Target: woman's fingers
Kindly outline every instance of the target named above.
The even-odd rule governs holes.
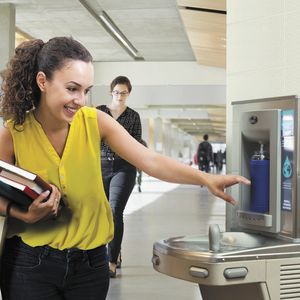
[[[58,213],[60,200],[61,198],[61,194],[57,187],[53,185],[51,185],[52,187],[52,191],[50,195],[50,191],[46,191],[40,194],[40,196],[36,199],[33,202],[28,209],[29,221],[34,223],[35,222],[39,220],[54,216],[56,217]]]
[[[251,183],[248,179],[242,176],[236,175],[214,175],[217,177],[211,178],[211,190],[214,195],[220,198],[233,205],[237,204],[236,203],[236,200],[230,195],[225,192],[225,189],[236,184],[242,183],[243,184],[250,185]]]

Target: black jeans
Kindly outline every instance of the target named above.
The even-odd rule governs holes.
[[[112,241],[108,244],[108,253],[109,261],[113,263],[117,263],[117,259],[121,249],[121,245],[123,237],[124,229],[123,213],[131,193],[134,187],[136,178],[136,168],[130,164],[125,161],[120,159],[114,160],[102,160],[102,175],[105,192],[110,204],[112,210],[114,221],[114,237]]]
[[[109,272],[106,245],[90,250],[69,249],[63,250],[54,249],[48,246],[32,247],[24,243],[18,237],[14,237],[6,241],[2,259],[1,282],[1,288],[3,300],[97,300],[105,300],[109,285]]]

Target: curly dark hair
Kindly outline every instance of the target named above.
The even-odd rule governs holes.
[[[131,92],[132,88],[132,86],[130,80],[125,76],[119,76],[117,77],[111,82],[110,86],[111,92],[113,91],[114,87],[118,84],[123,84],[127,86],[129,94]]]
[[[71,60],[80,60],[86,62],[92,62],[92,57],[90,53],[82,44],[70,37],[55,37],[44,43],[41,39],[36,39],[24,42],[15,49],[15,54],[7,65],[7,68],[0,73],[3,80],[1,85],[0,104],[0,116],[6,121],[10,119],[14,122],[14,126],[21,125],[24,123],[26,112],[33,109],[39,105],[41,93],[36,81],[37,73],[41,71],[45,73],[47,80],[51,80],[54,72],[61,69]]]

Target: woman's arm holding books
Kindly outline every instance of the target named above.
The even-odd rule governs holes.
[[[3,197],[0,197],[0,214],[6,216],[8,211],[10,216],[16,218],[23,221],[27,223],[34,223],[44,218],[58,215],[59,201],[61,197],[60,192],[55,186],[51,185],[52,191],[51,195],[49,196],[50,193],[51,191],[45,191],[41,193],[39,197],[35,199],[26,211],[21,209],[16,205],[9,205],[10,201]],[[0,159],[6,162],[15,165],[15,159],[13,143],[12,137],[8,129],[3,126],[0,130]],[[49,198],[46,202],[44,201],[48,196]]]

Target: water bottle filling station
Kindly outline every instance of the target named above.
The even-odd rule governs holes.
[[[226,231],[221,233],[218,224],[210,225],[207,235],[174,237],[159,241],[154,244],[152,261],[155,269],[160,272],[173,277],[197,283],[203,300],[251,300],[300,299],[300,197],[298,193],[299,171],[298,147],[299,133],[299,105],[297,96],[288,96],[283,97],[242,101],[233,103],[233,114],[231,155],[227,167],[227,172],[233,174],[240,174],[252,180],[251,186],[240,186],[231,190],[232,196],[240,202],[234,207],[227,205],[226,212]]]

